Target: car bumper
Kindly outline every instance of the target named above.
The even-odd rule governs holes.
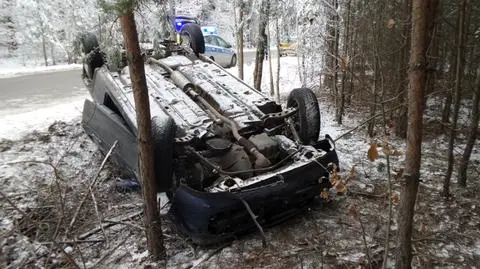
[[[338,159],[335,151],[333,150],[309,164],[283,174],[279,174],[266,181],[265,185],[248,189],[247,187],[236,192],[207,193],[194,190],[186,186],[178,187],[170,209],[170,215],[180,232],[190,237],[195,244],[210,244],[229,239],[235,236],[249,231],[255,228],[255,224],[252,219],[243,202],[247,202],[253,213],[257,216],[257,220],[261,225],[270,226],[285,220],[304,210],[320,193],[324,188],[329,189],[331,185],[327,177],[322,180],[322,176],[329,173],[316,162],[320,162],[325,167],[332,162],[338,164]]]

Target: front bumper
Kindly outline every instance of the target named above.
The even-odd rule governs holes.
[[[305,210],[306,206],[316,198],[324,188],[329,189],[331,185],[327,176],[321,181],[321,177],[329,173],[322,167],[327,167],[330,162],[338,165],[337,153],[333,150],[323,156],[300,168],[279,174],[266,181],[265,185],[253,188],[246,188],[233,192],[206,193],[194,190],[186,186],[178,187],[169,212],[180,232],[190,237],[194,243],[205,245],[219,242],[247,232],[255,228],[255,224],[244,205],[242,200],[248,203],[261,225],[270,226],[285,220]],[[317,162],[322,163],[321,167]]]

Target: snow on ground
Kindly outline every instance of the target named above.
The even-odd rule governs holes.
[[[81,268],[137,268],[149,265],[141,216],[135,213],[142,210],[140,193],[119,192],[114,187],[118,178],[124,177],[111,162],[100,173],[96,184],[92,184],[103,157],[80,126],[78,115],[65,113],[65,108],[60,104],[45,115],[66,114],[64,120],[71,123],[45,122],[50,127],[31,132],[16,140],[0,140],[0,176],[3,200],[0,204],[0,268],[39,268],[72,267],[73,261]],[[372,162],[367,159],[367,151],[372,140],[365,136],[365,130],[361,129],[337,141],[336,145],[344,178],[353,175],[348,183],[349,193],[346,197],[327,203],[317,203],[306,212],[284,223],[264,229],[269,247],[263,250],[260,236],[255,232],[228,243],[210,247],[197,247],[175,232],[173,224],[164,215],[163,226],[169,268],[367,268],[369,258],[375,268],[381,262],[384,251],[388,207],[386,159],[380,149],[379,159]],[[445,167],[445,136],[440,136],[424,142],[422,176],[414,227],[414,257],[413,264],[415,268],[474,268],[480,259],[479,240],[480,211],[478,188],[480,184],[472,179],[478,178],[478,160],[471,164],[469,188],[460,190],[453,186],[454,196],[449,200],[442,199],[438,193]],[[334,108],[320,92],[322,124],[321,135],[330,134],[334,139],[357,125],[363,114],[361,109],[349,109],[341,126],[333,121]],[[281,58],[281,99],[285,100],[290,90],[299,86],[295,57]],[[394,236],[396,229],[396,210],[401,183],[394,179],[392,199],[394,212],[390,226],[392,230],[390,248],[394,246]],[[93,234],[76,243],[70,240],[97,227],[103,218],[116,224]],[[391,156],[391,163],[394,178],[403,166],[403,156]],[[405,148],[405,142],[389,137],[389,142],[402,152]],[[253,65],[245,69],[246,82],[252,82]],[[436,116],[439,112],[430,102],[427,115]],[[478,141],[472,158],[480,160]],[[461,153],[465,141],[459,139],[457,146]],[[263,91],[268,91],[268,83],[263,83]],[[91,184],[94,202],[88,189]],[[32,119],[31,115],[24,115],[26,119]],[[63,234],[69,234],[70,238],[63,238]],[[268,65],[263,72],[268,75]],[[385,138],[379,136],[377,143]],[[234,67],[229,72],[237,73]],[[85,204],[80,203],[85,198]]]
[[[62,64],[50,66],[45,66],[43,62],[36,60],[23,59],[15,58],[0,58],[0,78],[5,78],[39,73],[52,72],[58,71],[77,70],[81,70],[81,64]]]
[[[0,115],[0,139],[13,139],[18,138],[34,130],[44,130],[55,121],[71,122],[74,118],[77,123],[82,113],[83,103],[85,99],[85,96],[80,96],[57,103],[47,107],[30,108],[28,111],[19,113],[10,113],[7,115]]]

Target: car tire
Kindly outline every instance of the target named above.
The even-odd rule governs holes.
[[[205,42],[203,34],[199,25],[193,23],[189,23],[184,25],[180,33],[182,36],[186,36],[189,38],[190,42],[190,46],[193,51],[198,57],[200,53],[205,53]]]
[[[158,116],[152,118],[152,136],[154,147],[155,172],[156,178],[157,191],[162,192],[170,190],[172,186],[173,168],[174,142],[176,126],[172,118],[167,116],[163,117],[156,117]]]
[[[97,39],[95,35],[91,33],[83,33],[79,38],[82,53],[84,54],[83,59],[84,66],[82,72],[82,78],[93,79],[94,72],[96,68],[101,67],[105,63],[104,56],[99,49],[99,44]]]
[[[234,54],[231,59],[231,62],[229,67],[232,68],[230,67],[235,67],[237,62],[237,56]]]
[[[316,142],[318,139],[320,131],[320,114],[318,102],[316,97],[312,90],[308,88],[298,88],[291,91],[289,95],[287,103],[287,107],[295,107],[298,109],[297,113],[295,117],[295,128],[298,134],[300,139],[303,144],[310,144]]]

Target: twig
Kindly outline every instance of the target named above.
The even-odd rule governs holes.
[[[128,236],[112,249],[109,251],[98,260],[91,268],[99,268],[99,265],[109,256],[113,254],[120,246],[124,245],[126,241],[130,238],[132,234],[129,234]]]
[[[104,220],[101,222],[108,223],[122,225],[133,227],[142,231],[145,231],[145,228],[141,226],[136,224],[123,221],[108,220]]]
[[[35,223],[26,212],[25,212],[21,209],[15,204],[11,201],[9,197],[2,191],[0,189],[0,194],[2,197],[4,199],[17,211],[30,221],[33,223]]]
[[[359,220],[362,232],[362,237],[366,253],[366,254],[369,264],[370,269],[373,269],[372,264],[371,258],[370,256],[368,247],[365,234],[366,234],[365,231],[363,223],[361,219],[361,216],[359,216],[358,219]]]
[[[117,144],[118,140],[116,140],[106,155],[101,164],[96,174],[93,179],[89,185],[89,189],[95,185],[98,178],[106,162],[113,151]],[[72,218],[70,223],[66,230],[65,234],[69,234],[68,233],[73,226],[76,221],[76,219],[88,196],[87,192],[83,197],[81,201],[74,214],[73,218]]]
[[[361,192],[353,191],[349,189],[349,193],[350,195],[354,195],[363,196],[369,198],[384,198],[388,196],[388,193],[376,194],[369,193],[363,192]]]
[[[346,132],[335,139],[334,138],[334,142],[338,141],[339,140],[345,136],[355,131],[366,124],[375,119],[378,117],[383,116],[383,113],[379,113],[369,118],[358,125],[352,129]],[[400,104],[386,111],[385,110],[385,114],[387,112],[393,111],[399,108],[405,104]]]
[[[390,150],[385,151],[387,166],[388,189],[388,197],[389,205],[387,222],[386,227],[385,250],[382,266],[382,269],[386,269],[387,268],[389,248],[390,232],[390,225],[392,217],[392,210],[393,205],[392,196],[392,186],[391,175]],[[387,123],[385,108],[385,103],[382,103],[382,110],[384,125],[384,135],[387,136],[386,121]],[[388,148],[389,145],[387,141],[384,141]],[[383,87],[383,79],[382,81],[382,89]],[[384,96],[382,93],[382,100]]]
[[[122,222],[132,219],[141,215],[142,213],[143,215],[143,210],[141,210],[128,215],[119,219],[111,219],[110,221],[113,221],[117,223],[106,223],[101,225],[102,227],[97,227],[91,230],[84,233],[77,237],[77,240],[83,240],[102,230],[102,228],[103,226],[103,229],[119,224],[118,222]],[[109,221],[110,220],[103,220],[103,222]]]
[[[98,222],[101,228],[101,230],[106,241],[106,244],[108,248],[109,243],[108,238],[102,224],[102,219],[99,212],[97,202],[93,191],[91,186],[89,186],[89,191],[91,195],[92,200],[94,204],[94,207]]]
[[[16,205],[1,191],[0,190],[0,194],[2,197],[4,199],[16,210],[21,214],[23,215],[23,217],[27,219],[34,224],[38,226],[39,226],[39,223],[33,219]],[[74,267],[80,269],[80,267],[75,261],[69,254],[65,252],[64,248],[62,248],[52,237],[52,243],[60,249],[65,256],[70,262]]]
[[[387,263],[389,250],[390,230],[390,225],[392,217],[393,206],[392,195],[392,190],[391,173],[390,168],[391,170],[390,161],[390,155],[386,154],[387,165],[388,181],[388,197],[389,203],[388,218],[386,228],[385,249],[384,257],[382,267],[384,269],[388,268],[387,267]]]
[[[77,240],[65,241],[61,241],[55,242],[58,244],[75,244],[92,243],[98,243],[105,242],[105,240],[103,239],[95,239],[91,240]],[[53,244],[55,243],[50,241],[48,242],[41,242],[38,244],[44,245],[48,245]]]
[[[198,259],[192,262],[192,269],[195,268],[199,267],[202,263],[207,261],[215,255],[226,247],[230,245],[232,243],[225,243],[220,246],[212,251],[208,252],[204,254]]]
[[[241,200],[241,201],[244,205],[246,209],[250,215],[252,219],[256,225],[262,237],[262,244],[263,248],[266,248],[267,246],[266,237],[264,232],[262,226],[258,223],[257,218],[246,201],[240,197],[237,196],[237,198]]]

